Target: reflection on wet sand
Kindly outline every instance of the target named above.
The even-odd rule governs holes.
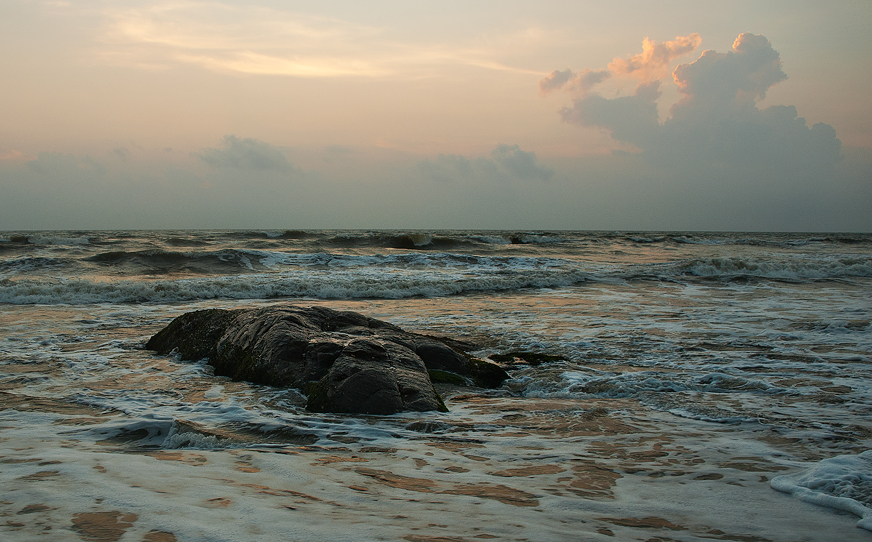
[[[853,520],[834,513],[812,520],[795,516],[801,504],[768,489],[769,476],[789,468],[797,450],[795,441],[784,449],[764,437],[752,444],[729,437],[735,428],[677,419],[629,399],[597,399],[586,402],[471,394],[459,391],[447,395],[452,412],[427,431],[408,431],[407,426],[425,427],[402,417],[364,418],[356,421],[397,435],[374,440],[364,431],[356,443],[319,440],[317,445],[274,443],[266,431],[259,440],[247,432],[236,434],[232,429],[210,430],[190,423],[185,430],[222,434],[222,448],[190,450],[146,449],[136,437],[155,438],[144,432],[106,443],[53,435],[36,447],[5,448],[1,460],[4,488],[0,506],[0,527],[6,540],[28,540],[42,532],[89,541],[140,540],[152,542],[197,539],[206,527],[179,521],[177,515],[198,514],[210,526],[265,539],[281,530],[303,539],[331,532],[331,518],[341,518],[341,525],[367,524],[365,539],[446,540],[535,540],[616,539],[777,541],[786,526],[807,521],[810,532],[853,527]],[[26,422],[5,419],[1,434],[7,443],[27,432]],[[257,506],[261,521],[245,521],[244,510]],[[748,510],[759,510],[766,521],[747,521]],[[75,419],[82,412],[56,412],[57,417]],[[168,506],[180,511],[168,519],[161,511]],[[112,496],[113,486],[136,499]]]

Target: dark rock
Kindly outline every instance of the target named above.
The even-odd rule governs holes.
[[[495,364],[483,360],[475,359],[470,359],[471,363],[469,369],[469,373],[476,385],[481,387],[494,388],[501,386],[504,380],[508,379],[508,375],[503,368]]]
[[[428,375],[433,383],[443,383],[461,386],[468,386],[472,384],[472,380],[461,376],[455,373],[441,370],[428,370]]]
[[[439,375],[441,381],[470,382],[485,387],[499,387],[508,376],[498,365],[474,359],[436,338],[407,332],[394,325],[356,313],[317,307],[284,306],[261,309],[222,310],[216,309],[192,312],[180,316],[148,341],[146,348],[165,354],[177,350],[182,359],[192,360],[208,358],[217,375],[262,384],[300,388],[308,395],[307,409],[311,411],[382,414],[409,411],[448,410],[432,386],[430,375]]]
[[[546,363],[551,363],[564,360],[565,358],[558,356],[548,354],[525,351],[513,351],[503,354],[493,354],[488,357],[497,363],[525,363],[531,366],[537,366]]]

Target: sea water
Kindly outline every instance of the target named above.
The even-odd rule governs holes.
[[[869,540],[872,517],[872,328],[872,235],[826,234],[429,231],[78,231],[0,233],[0,537],[4,540],[482,540],[599,540],[663,538],[678,540],[833,540]],[[480,358],[517,352],[505,365],[512,377],[498,390],[439,387],[451,412],[356,416],[308,413],[301,392],[215,378],[206,362],[184,362],[143,349],[146,340],[179,314],[196,309],[258,307],[289,303],[354,310],[413,331],[467,340]],[[523,353],[549,354],[551,362],[529,363]]]

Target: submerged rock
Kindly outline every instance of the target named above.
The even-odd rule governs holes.
[[[165,354],[175,350],[186,360],[208,359],[218,375],[260,384],[299,388],[308,395],[307,410],[319,412],[390,414],[403,411],[448,410],[433,387],[431,378],[448,377],[467,383],[487,387],[498,387],[508,376],[498,365],[471,358],[461,351],[436,338],[407,332],[394,325],[356,313],[319,307],[282,306],[259,309],[220,310],[216,309],[197,311],[179,316],[147,342],[146,348]]]

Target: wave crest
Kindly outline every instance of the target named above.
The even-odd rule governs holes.
[[[742,279],[767,279],[793,281],[825,280],[855,277],[872,277],[872,257],[854,256],[856,257],[829,257],[814,259],[807,258],[777,259],[764,259],[735,257],[729,258],[710,258],[694,259],[678,263],[671,271],[678,276],[689,276],[705,278],[733,280]]]

